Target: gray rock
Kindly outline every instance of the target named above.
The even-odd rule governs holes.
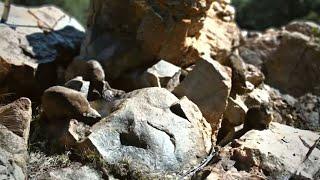
[[[42,107],[45,114],[49,121],[60,121],[58,120],[68,121],[71,119],[76,119],[90,124],[95,122],[101,118],[101,115],[97,111],[92,108],[83,93],[65,87],[59,86],[55,86],[50,88],[45,91],[42,97]]]
[[[253,90],[253,91],[246,95],[242,97],[244,99],[245,105],[249,108],[256,106],[260,106],[262,104],[268,104],[270,101],[270,92],[267,86],[264,85],[260,87]]]
[[[220,126],[222,116],[226,108],[229,95],[231,88],[231,70],[228,68],[219,64],[217,61],[211,60],[206,60],[202,59],[197,62],[195,68],[187,76],[181,83],[179,86],[177,86],[173,92],[179,97],[186,96],[192,101],[197,104],[204,116],[211,125],[212,126],[213,134],[216,135],[218,130]]]
[[[319,96],[315,96],[311,94],[307,94],[304,96],[300,97],[294,106],[297,112],[303,120],[303,128],[316,131],[316,130],[320,130],[320,98]]]
[[[210,126],[203,117],[198,107],[186,98],[178,99],[166,89],[158,88],[148,88],[134,91],[128,94],[121,100],[116,109],[111,115],[93,126],[92,131],[85,144],[91,144],[94,149],[102,156],[104,161],[118,171],[124,168],[126,172],[124,175],[130,175],[136,178],[149,177],[162,177],[169,174],[177,174],[188,170],[203,160],[209,151],[211,146],[211,130]]]
[[[32,112],[31,101],[27,98],[21,98],[11,103],[0,107],[0,124],[1,124],[6,127],[11,131],[21,137],[25,140],[25,143],[28,143],[30,127],[30,123],[32,118]]]
[[[87,97],[88,97],[89,89],[90,85],[90,82],[88,81],[82,80],[84,79],[80,76],[79,76],[75,78],[67,82],[66,82],[64,86],[71,89],[78,91],[82,93]]]
[[[10,131],[4,126],[0,124],[0,145],[1,143],[0,150],[0,179],[17,180],[25,180],[27,176],[26,175],[26,168],[28,155],[27,148],[27,144],[23,138],[17,135]]]
[[[237,146],[230,149],[233,155],[232,155],[231,159],[235,160],[237,165],[237,169],[240,170],[250,171],[250,169],[258,168],[268,176],[268,179],[288,179],[292,178],[303,179],[318,179],[316,176],[320,169],[320,151],[316,145],[319,141],[319,134],[309,131],[301,130],[276,123],[271,123],[269,130],[259,131],[254,130],[249,132],[243,136],[236,142]]]
[[[90,167],[86,166],[79,166],[81,167],[75,166],[77,167],[70,167],[54,170],[48,173],[46,179],[51,180],[58,180],[56,179],[63,180],[101,180],[103,179],[100,173],[97,172],[97,171]]]
[[[142,78],[145,83],[144,82],[144,87],[160,87],[168,89],[170,91],[172,91],[180,82],[181,68],[163,60],[161,60],[156,64],[149,68],[143,73]]]

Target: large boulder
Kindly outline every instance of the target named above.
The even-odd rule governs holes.
[[[95,156],[102,156],[104,162],[110,167],[121,176],[140,178],[145,177],[163,177],[167,175],[176,175],[191,168],[202,161],[207,155],[211,147],[211,130],[210,126],[203,117],[196,105],[186,98],[178,99],[166,89],[158,88],[147,88],[128,93],[118,104],[114,112],[105,119],[94,125],[91,130],[92,132],[84,144],[91,144],[90,149],[99,154]],[[81,152],[91,152],[87,150]],[[92,157],[92,153],[88,154]]]
[[[297,129],[292,127],[275,123],[270,123],[270,129],[261,131],[255,130],[249,131],[239,139],[237,139],[220,149],[219,154],[214,163],[205,168],[197,174],[198,179],[235,179],[239,180],[244,179],[319,179],[320,160],[319,157],[320,153],[319,144],[320,137],[319,134],[309,131]]]
[[[278,89],[283,93],[292,95],[296,97],[299,97],[307,93],[312,93],[319,96],[319,81],[320,83],[319,75],[320,73],[319,68],[320,46],[317,40],[318,38],[317,32],[320,30],[320,26],[311,22],[300,21],[298,22],[293,22],[279,29],[271,29],[261,34],[251,37],[245,37],[239,49],[239,54],[245,62],[256,66],[264,72],[266,83]]]
[[[0,24],[0,71],[1,79],[0,77],[1,88],[7,88],[9,92],[13,92],[20,96],[25,96],[34,98],[39,97],[39,91],[50,86],[49,82],[56,83],[58,77],[60,73],[57,72],[60,65],[62,68],[72,60],[74,56],[78,54],[84,33],[83,27],[75,20],[56,7],[49,6],[45,6],[38,8],[32,8],[20,7],[12,5],[9,18],[6,24]],[[37,79],[35,76],[39,64],[54,62],[49,71],[40,69],[37,73]],[[0,3],[0,12],[3,12],[3,3]]]
[[[270,130],[258,131],[254,130],[250,131],[234,144],[230,150],[232,153],[231,159],[235,161],[235,167],[239,170],[249,171],[258,167],[269,179],[288,179],[292,178],[297,179],[318,179],[319,177],[320,162],[319,158],[320,154],[317,143],[319,143],[319,134],[309,131],[301,130],[276,123],[271,123]]]
[[[181,84],[174,89],[173,93],[179,97],[186,96],[192,101],[197,104],[204,116],[211,125],[214,136],[216,135],[220,127],[222,116],[227,106],[228,98],[230,93],[231,87],[231,72],[230,68],[223,66],[216,61],[210,59],[208,60],[202,59],[197,62],[195,67],[187,76],[181,83]]]
[[[176,65],[183,66],[187,66],[192,64],[202,57],[212,57],[219,60],[227,54],[238,41],[239,31],[234,21],[234,9],[230,5],[230,1],[196,0],[189,1],[167,0],[158,0],[154,1],[140,0],[135,0],[128,2],[125,0],[114,1],[110,0],[98,0],[91,1],[90,14],[88,20],[88,32],[82,47],[81,55],[86,59],[94,58],[102,62],[108,78],[112,80],[118,79],[130,70],[134,70],[138,67],[144,68],[155,63],[160,59],[164,59]]]
[[[320,45],[311,39],[313,38],[297,32],[283,32],[279,47],[270,58],[270,60],[266,62],[265,67],[266,82],[271,85],[277,88],[283,92],[298,97],[306,93],[313,93],[316,95],[320,95],[319,86],[320,78],[320,69],[319,71],[320,63],[319,59],[320,55]]]

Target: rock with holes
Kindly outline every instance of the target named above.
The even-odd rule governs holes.
[[[66,67],[78,53],[84,34],[84,28],[74,19],[56,7],[48,6],[28,8],[12,5],[10,11],[10,15],[6,24],[1,24],[0,29],[0,89],[7,89],[7,92],[16,93],[19,97],[23,96],[31,98],[38,98],[41,91],[58,83],[62,76],[63,72]],[[42,66],[37,71],[37,67],[41,64],[50,62],[52,63],[44,66]],[[1,1],[0,6],[0,12],[3,12],[3,4]]]
[[[185,97],[180,100],[167,90],[160,88],[148,88],[137,90],[127,94],[119,101],[115,111],[105,119],[94,125],[91,130],[92,132],[85,143],[90,145],[102,157],[104,162],[122,177],[138,178],[163,177],[166,175],[178,174],[186,171],[198,164],[206,157],[211,147],[211,130],[210,126],[205,120],[197,106]]]
[[[91,107],[84,94],[75,90],[60,86],[55,86],[50,88],[45,91],[42,97],[42,106],[44,113],[49,121],[57,121],[62,120],[67,122],[71,119],[76,119],[82,121],[86,123],[91,124],[99,120],[101,116],[96,110]]]
[[[13,180],[23,180],[27,179],[26,169],[28,157],[27,147],[28,148],[26,141],[21,137],[11,131],[0,123],[0,179]],[[1,115],[0,119],[2,119]]]
[[[248,132],[238,140],[236,140],[229,146],[230,158],[234,161],[234,165],[239,171],[243,170],[249,172],[257,169],[270,179],[320,179],[320,163],[319,134],[309,131],[296,129],[288,126],[275,123],[271,123],[269,130],[260,131],[254,130]]]
[[[229,95],[231,88],[231,72],[230,68],[223,66],[216,61],[210,59],[208,60],[202,59],[197,62],[195,67],[187,76],[181,83],[181,84],[174,89],[173,93],[179,97],[186,96],[192,101],[197,104],[204,116],[211,125],[214,135],[217,135],[217,132],[220,126],[222,116],[226,108]]]
[[[0,124],[1,124],[6,127],[11,131],[24,139],[25,143],[27,143],[29,138],[30,124],[32,117],[32,112],[31,101],[27,98],[21,98],[11,103],[0,107]]]

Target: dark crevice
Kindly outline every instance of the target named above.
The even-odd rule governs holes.
[[[171,112],[175,114],[180,117],[188,120],[188,119],[183,110],[180,104],[175,104],[170,107]]]
[[[120,141],[122,145],[127,146],[131,146],[144,149],[147,149],[148,147],[147,143],[142,139],[136,135],[136,134],[132,132],[127,132],[129,133],[121,133],[120,136]]]
[[[22,52],[24,55],[33,59],[34,58],[36,58],[34,54],[31,53],[33,52],[29,52],[26,48],[22,47],[19,48],[23,51]]]

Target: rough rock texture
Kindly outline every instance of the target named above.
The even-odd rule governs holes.
[[[56,179],[63,180],[69,180],[73,179],[82,180],[99,180],[104,179],[100,176],[102,175],[99,173],[94,169],[90,167],[86,166],[76,166],[74,167],[68,167],[55,170],[52,171],[41,178],[44,178],[50,180],[58,180]]]
[[[273,106],[275,117],[274,121],[291,126],[301,129],[316,131],[320,131],[320,125],[319,116],[320,98],[317,96],[311,94],[307,94],[297,99],[291,96],[286,94],[282,94],[277,90],[271,87],[265,86],[265,87],[269,94],[271,100],[269,103],[272,108]]]
[[[233,144],[230,150],[232,153],[231,159],[235,161],[235,167],[239,170],[249,171],[258,168],[263,171],[266,176],[271,179],[288,179],[292,178],[303,179],[319,179],[320,159],[319,160],[320,152],[316,143],[319,143],[320,136],[314,132],[296,129],[288,126],[275,123],[271,123],[269,130],[259,131],[250,131]]]
[[[298,97],[308,93],[312,93],[316,95],[320,94],[319,87],[319,67],[320,47],[315,37],[316,35],[315,31],[319,30],[320,26],[310,22],[299,21],[301,22],[293,22],[283,27],[279,30],[275,29],[271,29],[261,34],[251,37],[245,37],[242,44],[239,48],[240,55],[245,62],[256,66],[262,69],[266,77],[266,82],[270,85],[278,89],[283,93],[292,95]]]
[[[4,126],[0,124],[0,145],[1,143],[0,150],[0,179],[17,180],[22,180],[26,179],[26,167],[28,155],[27,148],[27,144],[23,138],[15,134],[9,130]]]
[[[217,132],[220,127],[221,119],[224,112],[226,108],[229,95],[231,88],[231,69],[221,65],[217,62],[213,60],[206,60],[202,59],[197,62],[195,67],[181,83],[179,86],[177,86],[173,92],[179,97],[186,96],[197,105],[209,123],[211,124],[214,136],[217,135]]]
[[[317,131],[319,131],[320,129],[320,98],[319,96],[315,96],[311,94],[306,94],[298,99],[298,100],[295,104],[295,108],[300,118],[303,119],[301,128],[306,129]]]
[[[55,66],[61,65],[62,66],[71,61],[78,52],[84,34],[84,30],[76,20],[70,17],[57,8],[50,6],[46,6],[39,8],[29,8],[12,6],[7,24],[0,24],[0,72],[1,76],[0,81],[1,85],[0,88],[5,89],[10,92],[15,92],[19,96],[25,96],[34,98],[39,96],[39,92],[43,87],[45,90],[48,78],[55,79],[57,75],[57,68],[53,69],[56,73],[43,71],[36,80],[35,76],[37,66],[42,63],[56,61]],[[0,12],[3,12],[3,3],[0,3]]]
[[[92,132],[89,136],[89,142],[103,158],[106,164],[113,166],[118,171],[124,168],[126,176],[139,177],[150,177],[155,176],[162,177],[167,174],[177,174],[187,170],[199,163],[205,158],[211,147],[211,130],[210,126],[203,117],[198,107],[186,98],[178,99],[165,89],[159,88],[147,88],[140,90],[134,91],[126,95],[123,100],[119,103],[116,110],[110,116],[93,126]]]
[[[200,172],[196,174],[195,179],[233,179],[251,179],[257,180],[264,179],[319,179],[320,160],[319,155],[320,151],[319,146],[319,134],[309,131],[302,130],[276,123],[270,123],[270,129],[262,131],[253,130],[248,132],[239,139],[234,141],[226,146],[220,149],[219,154],[213,161],[214,163],[206,167]]]
[[[32,117],[32,113],[31,102],[29,99],[25,98],[21,98],[8,105],[2,106],[0,108],[0,124],[8,128],[8,129],[24,139],[27,144],[29,138],[30,124]]]
[[[45,114],[49,121],[65,121],[69,122],[69,120],[74,119],[85,122],[90,124],[95,122],[101,118],[101,115],[97,111],[92,108],[83,93],[67,88],[60,86],[55,86],[50,88],[45,91],[42,97],[42,107]]]
[[[88,32],[83,46],[81,55],[86,59],[94,58],[101,61],[106,71],[107,77],[113,80],[119,78],[123,73],[137,68],[151,65],[160,59],[164,59],[174,64],[181,66],[187,66],[194,63],[202,57],[208,58],[211,57],[218,60],[231,50],[232,46],[238,42],[239,31],[233,20],[234,18],[234,9],[229,5],[230,1],[196,0],[187,1],[169,0],[158,0],[154,1],[140,0],[135,0],[128,2],[124,0],[115,1],[111,0],[91,0],[90,13],[88,20]]]
[[[311,37],[295,32],[289,33],[283,31],[281,41],[279,47],[270,58],[270,60],[266,63],[265,68],[266,77],[267,83],[284,92],[292,95],[298,97],[306,93],[313,93],[316,95],[320,95],[319,86],[320,78],[320,69],[319,71],[320,63],[319,59],[320,55],[320,45],[317,43],[311,40]]]

